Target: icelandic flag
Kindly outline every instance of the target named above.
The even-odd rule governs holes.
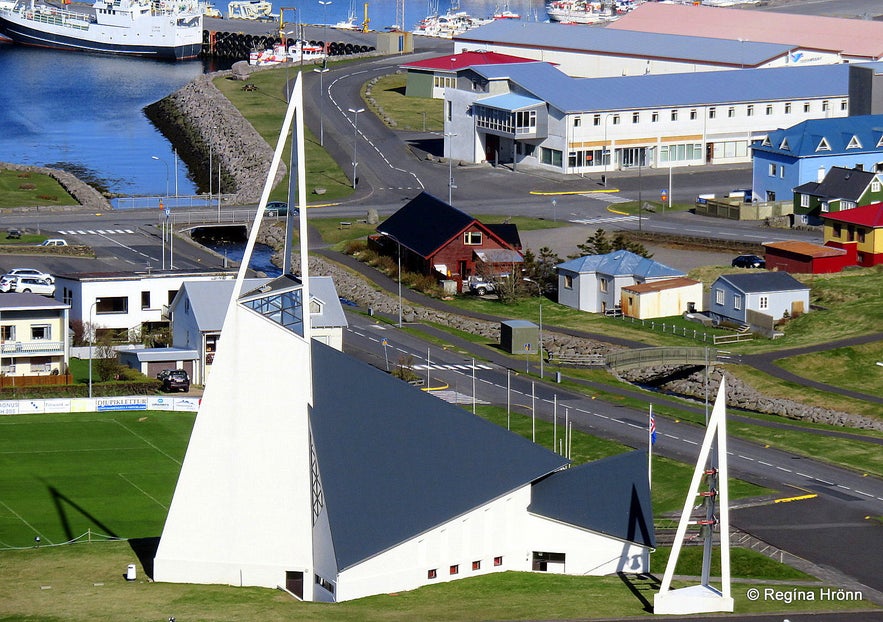
[[[651,445],[655,444],[657,436],[656,428],[655,415],[653,414],[651,409],[649,417],[649,432],[651,441]]]

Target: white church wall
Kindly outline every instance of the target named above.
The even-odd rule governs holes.
[[[307,412],[308,374],[288,373],[284,384],[273,374],[252,374],[243,379],[243,370],[266,368],[268,356],[278,369],[299,370],[307,364],[308,348],[303,339],[256,313],[235,305],[225,324],[225,338],[220,341],[212,371],[212,382],[206,387],[155,561],[155,580],[274,587],[285,583],[285,570],[305,571],[305,586],[312,586],[311,511]]]

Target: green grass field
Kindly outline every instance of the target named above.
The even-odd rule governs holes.
[[[99,534],[124,538],[158,536],[161,532],[194,419],[193,413],[141,412],[50,414],[7,417],[0,420],[0,548],[32,547],[38,535],[43,544],[56,544],[79,537],[90,530]]]

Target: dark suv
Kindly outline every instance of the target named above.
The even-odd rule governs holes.
[[[173,370],[167,369],[158,373],[156,378],[162,382],[162,390],[167,392],[176,391],[189,391],[190,385],[190,380],[186,371],[182,369]]]

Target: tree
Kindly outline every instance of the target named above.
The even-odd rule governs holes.
[[[561,259],[548,247],[541,247],[537,256],[530,249],[526,250],[524,254],[523,275],[539,285],[540,292],[544,294],[555,290],[557,283],[557,273],[555,268],[557,264],[561,263]],[[530,288],[527,293],[531,294],[534,288]]]
[[[626,250],[646,258],[651,258],[652,254],[648,252],[644,245],[639,242],[628,239],[623,232],[616,233],[612,240],[608,240],[606,232],[599,228],[586,242],[577,246],[579,253],[568,257],[572,259],[588,255],[603,255],[618,250]]]
[[[115,379],[119,372],[120,366],[118,359],[118,352],[114,349],[112,338],[108,332],[98,336],[97,346],[94,352],[95,359],[94,366],[99,379],[104,382]]]

